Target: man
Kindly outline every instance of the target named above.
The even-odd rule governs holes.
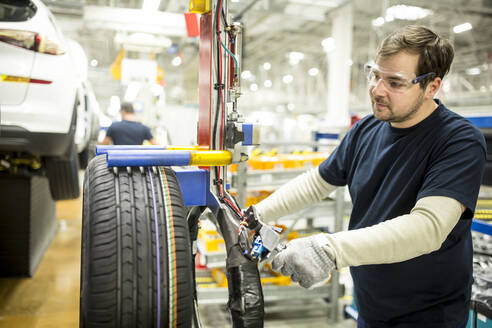
[[[105,138],[102,143],[104,145],[108,145],[112,143],[115,145],[141,145],[147,139],[151,144],[156,145],[157,141],[153,137],[149,128],[141,123],[136,121],[136,117],[134,113],[133,105],[129,102],[122,102],[120,112],[122,117],[122,121],[112,123],[110,127],[107,130]]]
[[[300,209],[326,197],[338,186],[348,185],[353,205],[348,231],[316,235],[291,241],[273,260],[272,266],[306,288],[328,280],[332,270],[349,266],[354,282],[354,293],[359,312],[358,327],[379,327],[457,328],[466,326],[470,302],[472,279],[472,248],[470,227],[478,194],[486,155],[484,139],[479,130],[464,118],[450,111],[438,100],[434,98],[453,60],[454,52],[450,43],[425,27],[409,26],[390,34],[381,44],[373,65],[367,67],[368,81],[373,113],[360,121],[349,131],[335,151],[320,166],[291,181],[255,207],[261,220],[271,220]]]

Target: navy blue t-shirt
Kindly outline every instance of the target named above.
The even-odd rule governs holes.
[[[392,127],[389,123],[377,120],[373,115],[369,115],[354,125],[334,152],[319,167],[320,174],[328,183],[338,186],[348,185],[353,204],[349,229],[364,228],[409,213],[418,199],[429,196],[446,196],[457,200],[467,208],[439,250],[405,261],[397,263],[351,267],[356,302],[361,316],[367,323],[379,327],[456,328],[465,321],[468,314],[472,279],[472,248],[470,227],[479,191],[486,153],[484,137],[479,130],[466,119],[447,109],[440,101],[436,100],[439,106],[431,115],[413,127],[402,129]]]
[[[149,128],[141,123],[140,122],[123,120],[118,122],[113,122],[107,130],[106,135],[112,139],[114,145],[141,145],[144,140],[150,140],[153,138]]]

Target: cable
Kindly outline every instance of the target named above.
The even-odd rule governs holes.
[[[225,50],[233,59],[235,64],[234,67],[234,73],[235,77],[237,77],[238,63],[237,59],[233,53],[228,49],[227,48],[223,42],[221,40],[221,44],[222,46]]]

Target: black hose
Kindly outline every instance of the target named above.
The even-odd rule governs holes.
[[[231,315],[234,328],[259,328],[263,327],[264,315],[264,304],[263,295],[260,277],[256,261],[247,258],[243,253],[243,249],[251,249],[251,242],[247,237],[242,239],[238,238],[238,230],[240,223],[233,211],[226,207],[221,207],[218,212],[217,217],[218,224],[225,242],[227,254],[226,267],[227,272],[229,296],[228,307]],[[245,242],[249,244],[243,245],[239,244]],[[244,229],[243,234],[247,234]]]

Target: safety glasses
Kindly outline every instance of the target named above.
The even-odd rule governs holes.
[[[377,64],[366,64],[364,68],[365,73],[370,87],[377,86],[381,80],[386,89],[391,92],[397,93],[401,93],[406,91],[415,84],[430,76],[436,74],[433,72],[429,72],[413,78],[407,73],[403,72],[397,72],[385,70],[381,69]]]

